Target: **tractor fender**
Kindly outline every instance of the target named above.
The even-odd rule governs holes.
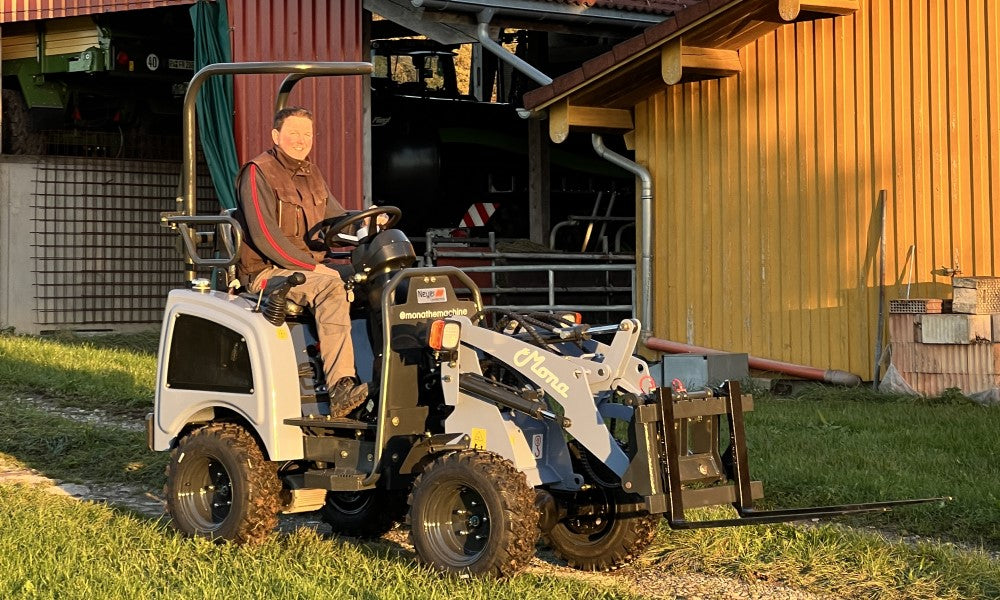
[[[295,460],[303,457],[303,435],[299,427],[284,424],[286,419],[301,417],[298,370],[293,342],[287,325],[273,326],[259,314],[251,311],[252,302],[220,292],[200,292],[192,290],[174,290],[169,294],[162,327],[154,406],[151,422],[151,445],[154,450],[168,450],[186,426],[194,422],[204,422],[210,410],[214,419],[223,411],[236,416],[261,440],[269,460]]]

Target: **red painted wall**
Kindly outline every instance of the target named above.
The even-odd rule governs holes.
[[[320,61],[362,61],[361,3],[324,0],[239,0],[228,5],[232,36],[233,58],[236,62],[289,60]],[[306,78],[297,85],[288,103],[311,109],[316,116],[316,133],[312,159],[322,170],[334,195],[348,210],[362,207],[363,183],[363,162],[362,77],[336,78]],[[235,80],[235,127],[237,151],[242,163],[272,145],[270,134],[276,92],[282,76],[238,76]]]

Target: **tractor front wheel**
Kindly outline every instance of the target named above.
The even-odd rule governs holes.
[[[522,570],[533,556],[538,533],[538,517],[534,504],[534,489],[528,485],[525,474],[517,470],[511,462],[493,453],[478,451],[463,451],[449,454],[434,460],[415,481],[410,500],[409,519],[413,544],[420,560],[436,570],[458,574],[512,576]]]
[[[560,558],[566,560],[570,567],[588,571],[604,571],[616,569],[630,562],[642,554],[655,538],[659,517],[626,509],[628,505],[616,501],[616,491],[596,486],[589,491],[580,493],[575,504],[585,506],[586,510],[569,511],[581,513],[566,518],[544,535],[544,540]]]
[[[202,428],[184,437],[173,451],[166,471],[167,481],[165,489],[167,508],[176,528],[187,535],[244,543],[255,543],[263,540],[276,527],[281,487],[274,464],[266,461],[255,439],[241,426],[230,424],[214,424]]]

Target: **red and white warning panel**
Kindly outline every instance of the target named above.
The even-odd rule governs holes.
[[[499,205],[498,203],[476,203],[470,206],[460,223],[458,227],[480,227],[485,225],[491,218],[496,211]]]

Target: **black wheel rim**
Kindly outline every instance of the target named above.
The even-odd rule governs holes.
[[[336,492],[327,494],[327,505],[334,510],[345,515],[357,515],[363,513],[373,499],[372,492]]]
[[[178,508],[199,532],[213,532],[219,529],[231,513],[233,494],[231,476],[221,461],[211,456],[189,457],[190,462],[187,466],[189,475],[178,494],[177,500]]]
[[[490,539],[491,519],[488,508],[482,496],[476,489],[464,484],[458,483],[440,488],[428,500],[422,525],[429,545],[434,553],[446,561],[451,568],[467,567],[475,563],[483,553]]]
[[[577,537],[576,543],[583,544],[594,544],[599,542],[610,533],[615,521],[615,510],[614,505],[603,491],[595,491],[589,493],[585,501],[593,508],[590,514],[571,516],[563,522],[568,532]]]

